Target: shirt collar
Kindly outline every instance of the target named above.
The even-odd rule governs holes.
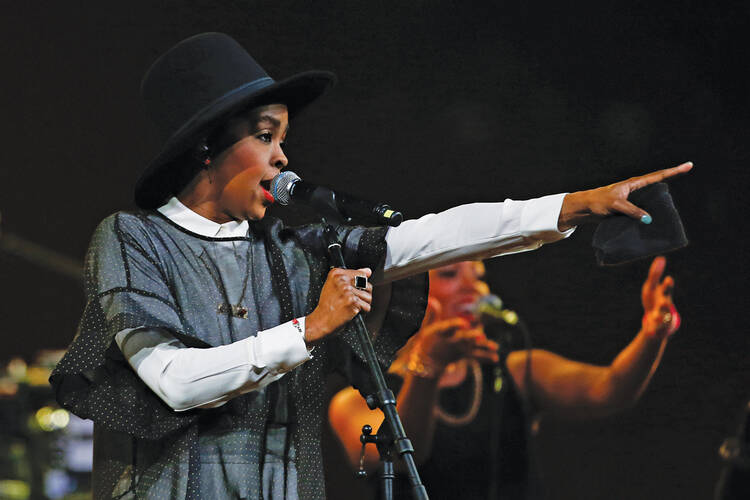
[[[187,207],[179,201],[176,197],[172,197],[168,202],[157,209],[163,215],[176,224],[194,233],[208,237],[247,237],[247,234],[249,225],[247,221],[238,222],[232,221],[223,224],[219,224],[198,214]]]

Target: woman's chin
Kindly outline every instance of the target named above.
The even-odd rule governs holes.
[[[257,221],[261,220],[265,217],[268,207],[272,204],[263,199],[253,198],[250,202],[245,208],[244,212],[247,220],[253,221]]]
[[[247,218],[250,221],[258,221],[262,220],[265,216],[266,212],[266,207],[261,208],[263,209],[252,211],[254,212],[249,212]]]

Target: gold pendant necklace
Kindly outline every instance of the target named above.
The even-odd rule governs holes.
[[[481,404],[482,394],[483,377],[480,365],[478,361],[472,359],[468,361],[470,372],[473,376],[474,382],[474,387],[471,404],[468,409],[464,414],[454,415],[447,412],[437,403],[435,407],[435,414],[438,419],[447,425],[452,426],[462,426],[471,422],[477,415]]]
[[[217,304],[217,314],[225,314],[242,319],[248,319],[248,308],[242,304],[245,297],[249,274],[250,274],[252,258],[252,244],[250,244],[245,259],[246,267],[241,288],[241,295],[236,304],[232,304],[228,301]],[[206,265],[206,268],[218,287],[225,290],[226,298],[229,299],[228,295],[222,281],[217,269],[212,269],[213,265]],[[233,253],[235,257],[235,261],[239,263],[239,259],[237,255],[235,242],[231,241]]]
[[[217,307],[217,312],[220,314],[226,314],[243,319],[247,319],[248,315],[248,310],[244,305],[240,304],[233,305],[224,303],[220,303]]]

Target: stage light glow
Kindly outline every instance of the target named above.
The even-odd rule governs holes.
[[[50,432],[64,428],[70,423],[70,415],[65,409],[56,409],[50,406],[46,406],[39,409],[35,414],[35,419],[36,423],[43,431]]]
[[[57,409],[52,412],[50,418],[51,424],[57,429],[61,429],[67,427],[70,421],[70,415],[66,410],[62,409]]]
[[[35,419],[38,426],[43,430],[48,432],[54,430],[52,426],[51,417],[53,410],[50,406],[46,406],[39,409],[35,414]]]

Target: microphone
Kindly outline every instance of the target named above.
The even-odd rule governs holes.
[[[492,294],[488,294],[479,298],[474,308],[474,313],[479,319],[482,324],[487,325],[503,323],[514,326],[518,323],[519,318],[516,312],[508,309],[503,309],[503,302],[499,296]]]
[[[331,210],[334,210],[344,218],[346,223],[358,222],[397,227],[403,220],[403,215],[385,203],[362,200],[346,193],[303,181],[298,175],[291,171],[284,171],[271,180],[271,193],[279,204],[284,205],[298,202],[307,203],[325,215],[330,215]]]

